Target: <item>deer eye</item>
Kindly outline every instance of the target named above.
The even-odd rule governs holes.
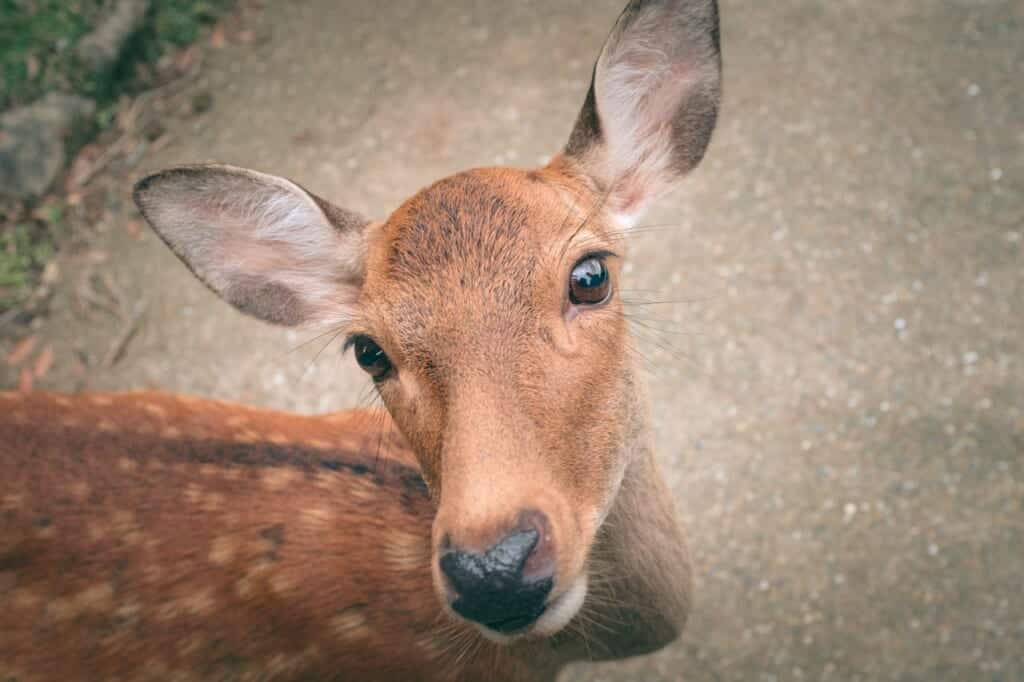
[[[375,341],[366,335],[358,335],[351,342],[356,360],[360,367],[370,375],[373,380],[380,380],[390,373],[393,367],[391,361]]]
[[[610,278],[605,262],[601,257],[591,256],[578,262],[571,272],[569,286],[569,298],[572,303],[578,305],[593,305],[603,303],[609,298],[611,289]]]

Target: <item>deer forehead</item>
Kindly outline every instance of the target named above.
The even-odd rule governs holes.
[[[599,220],[589,220],[584,233],[577,228],[592,215],[584,194],[556,173],[499,168],[466,171],[437,182],[409,199],[382,225],[374,242],[361,299],[362,316],[369,327],[388,327],[385,331],[404,346],[428,345],[434,348],[468,336],[515,340],[533,334],[555,314],[569,258],[576,252],[568,246],[572,238],[599,251],[602,241],[611,241]]]
[[[467,171],[441,180],[418,193],[402,205],[385,224],[377,268],[381,276],[375,279],[392,281],[395,289],[416,281],[431,281],[443,274],[477,276],[476,285],[511,279],[516,283],[557,260],[559,250],[587,215],[578,197],[569,189],[552,182],[543,171],[525,171],[503,168],[486,168]]]

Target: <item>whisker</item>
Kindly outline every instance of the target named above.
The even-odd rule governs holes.
[[[289,355],[307,346],[324,337],[345,329],[347,325],[345,323],[331,328],[330,328],[292,347],[283,354],[285,356]]]
[[[588,214],[584,218],[567,240],[563,244],[559,259],[560,260],[564,257],[569,245],[572,244],[580,233],[589,223],[604,207],[605,203],[609,197],[611,192],[611,184],[602,194],[600,199]]]
[[[305,371],[308,372],[312,366],[316,363],[320,356],[344,331],[344,327],[336,329],[335,333],[331,337],[317,352],[309,362],[307,363]],[[322,338],[322,334],[319,338]]]
[[[700,297],[673,299],[651,300],[629,299],[622,297],[623,304],[632,307],[642,306],[640,307],[651,306],[675,305],[703,303],[712,299],[709,297]]]

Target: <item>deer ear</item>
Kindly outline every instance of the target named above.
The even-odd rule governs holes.
[[[134,186],[134,199],[148,222],[172,250],[204,284],[240,311],[271,323],[289,326],[344,322],[348,318],[364,277],[366,219],[332,206],[286,179],[245,169],[221,165],[203,165],[172,168],[144,178]]]
[[[715,0],[632,0],[618,19],[597,60],[590,89],[564,153],[607,194],[607,207],[629,224],[635,221],[648,203],[695,167],[702,160],[716,122],[721,88],[718,12]]]

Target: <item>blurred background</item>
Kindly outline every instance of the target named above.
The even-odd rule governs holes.
[[[658,204],[631,241],[627,286],[652,392],[659,453],[692,539],[697,583],[695,611],[683,640],[653,657],[617,665],[575,666],[565,680],[903,680],[1007,682],[1024,679],[1024,4],[1019,0],[721,0],[726,93],[720,123],[705,162],[679,191]],[[541,164],[564,144],[589,80],[591,65],[624,0],[357,2],[351,0],[0,1],[0,387],[26,390],[163,389],[312,413],[354,405],[367,395],[365,376],[334,346],[244,318],[208,294],[145,227],[129,199],[131,183],[142,174],[174,163],[218,160],[285,175],[341,205],[380,219],[423,184],[468,166]]]

